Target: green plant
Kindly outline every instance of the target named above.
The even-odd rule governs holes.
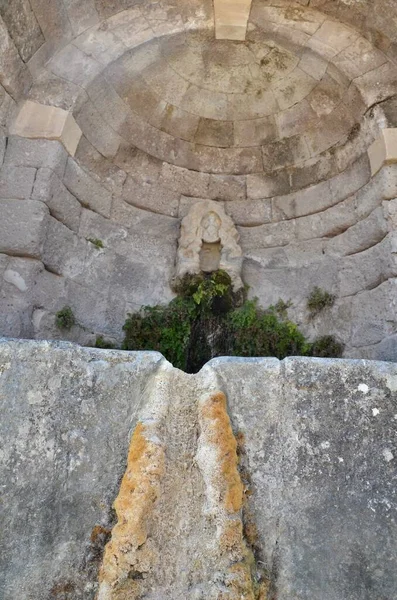
[[[316,339],[311,346],[311,356],[319,357],[336,358],[341,358],[343,354],[344,349],[344,345],[337,341],[335,337],[331,335],[327,335]]]
[[[277,314],[283,319],[287,319],[288,317],[288,309],[292,307],[293,305],[292,301],[288,299],[288,302],[286,302],[281,299],[279,299],[277,303],[274,306],[269,308],[274,309]]]
[[[106,349],[113,349],[115,348],[115,344],[106,339],[101,335],[100,335],[96,337],[95,345],[94,346],[95,348]]]
[[[70,330],[75,324],[75,317],[72,310],[69,306],[65,306],[65,307],[56,313],[56,324],[59,329],[63,329]]]
[[[124,326],[125,337],[122,348],[126,350],[153,350],[161,352],[174,366],[191,373],[196,372],[211,358],[224,355],[241,356],[274,356],[281,359],[293,355],[310,356],[314,355],[327,356],[335,356],[340,349],[337,342],[333,344],[318,340],[316,344],[310,344],[292,321],[287,318],[287,310],[292,304],[281,300],[267,310],[260,309],[257,299],[245,300],[244,293],[238,294],[233,293],[230,275],[220,270],[209,275],[187,275],[174,283],[174,289],[179,295],[166,306],[143,307],[140,312],[129,315]]]
[[[87,242],[88,241],[92,244],[98,249],[100,249],[104,248],[104,244],[103,244],[102,240],[101,240],[97,238],[87,238]]]
[[[242,307],[235,310],[229,314],[230,328],[230,336],[233,341],[230,347],[230,354],[236,356],[274,356],[281,359],[293,355],[307,356],[310,351],[310,345],[299,330],[297,325],[285,318],[280,319],[274,306],[265,311],[257,306],[257,299],[253,300],[246,301]]]
[[[318,287],[315,287],[308,298],[307,303],[307,307],[309,311],[310,319],[315,317],[324,310],[333,306],[337,297]]]

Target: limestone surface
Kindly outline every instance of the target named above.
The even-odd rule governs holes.
[[[74,600],[138,598],[144,594],[153,600],[278,598],[282,600],[348,599],[357,600],[370,596],[393,599],[396,587],[396,448],[395,427],[397,372],[394,364],[369,361],[305,359],[215,359],[194,376],[175,370],[158,353],[126,353],[82,348],[66,343],[2,340],[0,347],[0,394],[3,418],[1,422],[2,545],[0,589],[3,600],[67,597]]]

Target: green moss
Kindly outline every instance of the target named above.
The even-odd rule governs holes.
[[[319,338],[315,340],[311,346],[311,355],[316,357],[335,358],[341,358],[343,354],[344,349],[344,345],[336,340],[334,336],[328,335]]]
[[[72,310],[69,306],[65,306],[65,307],[56,313],[56,325],[59,329],[63,329],[70,330],[75,324],[75,317]]]
[[[335,302],[336,297],[328,292],[316,286],[308,298],[307,303],[307,307],[309,311],[310,318],[314,318],[324,310],[333,306]]]
[[[113,349],[115,348],[115,344],[106,339],[101,335],[100,335],[96,337],[95,345],[94,346],[95,348],[108,349]]]
[[[98,249],[100,249],[104,248],[104,244],[103,244],[102,240],[101,240],[97,238],[87,238],[87,242],[88,241],[92,244]]]

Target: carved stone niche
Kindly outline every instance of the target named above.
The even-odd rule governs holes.
[[[222,206],[215,201],[205,200],[193,205],[188,213],[182,220],[177,258],[176,277],[181,278],[186,274],[197,274],[201,272],[211,272],[221,269],[227,272],[231,278],[235,292],[243,287],[241,276],[243,258],[241,249],[239,245],[239,235],[233,221],[225,212]]]

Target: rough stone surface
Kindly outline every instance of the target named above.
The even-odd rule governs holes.
[[[79,348],[65,343],[3,341],[0,346],[0,384],[3,416],[2,481],[7,482],[1,509],[7,514],[1,536],[8,549],[1,563],[1,590],[5,600],[28,596],[33,600],[67,593],[75,599],[93,600],[101,580],[100,599],[115,597],[107,584],[113,576],[112,558],[122,532],[131,551],[116,568],[134,570],[136,577],[125,580],[130,597],[137,597],[150,585],[155,597],[215,599],[227,591],[229,598],[253,597],[251,577],[243,576],[249,559],[264,587],[281,600],[323,598],[361,600],[369,594],[392,599],[396,585],[395,461],[397,451],[393,426],[396,404],[397,370],[391,363],[302,359],[215,359],[194,377],[173,369],[158,353],[126,353]],[[246,493],[242,509],[246,527],[241,527],[242,483],[236,465],[237,438],[241,473]],[[127,515],[116,527],[110,508],[116,497],[117,516]],[[140,490],[133,513],[128,510],[134,490]],[[103,547],[113,531],[99,578]],[[250,544],[254,545],[255,555],[249,558]],[[125,478],[128,447],[133,432]]]
[[[30,201],[23,202],[16,200],[0,200],[0,226],[1,230],[0,241],[0,252],[17,256],[29,256],[35,258],[40,258],[44,244],[49,215],[47,207],[43,203],[35,201]]]
[[[110,216],[112,197],[111,193],[106,190],[92,179],[74,160],[69,158],[67,165],[64,182],[69,191],[80,201],[82,205],[92,209],[106,217]]]

